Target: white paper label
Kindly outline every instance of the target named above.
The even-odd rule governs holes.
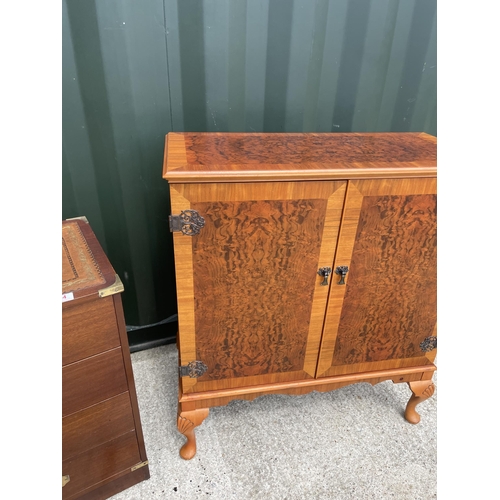
[[[62,302],[70,301],[74,299],[73,293],[71,291],[70,293],[62,294]]]

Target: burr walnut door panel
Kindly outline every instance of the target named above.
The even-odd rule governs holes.
[[[334,267],[349,266],[344,285],[338,285],[339,277],[332,280],[317,375],[321,377],[403,367],[427,365],[434,361],[435,351],[424,351],[420,344],[428,337],[436,335],[436,219],[437,215],[436,179],[420,179],[366,180],[349,182]]]
[[[323,279],[318,273],[319,267],[332,267],[347,183],[338,181],[319,182],[288,182],[180,184],[171,185],[171,202],[173,215],[187,209],[196,210],[206,221],[199,233],[191,236],[173,232],[179,317],[179,353],[182,366],[197,359],[209,368],[200,378],[182,377],[182,391],[187,393],[315,378],[319,348],[329,287],[322,285]]]

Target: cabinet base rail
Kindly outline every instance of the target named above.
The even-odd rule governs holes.
[[[181,457],[188,460],[194,457],[196,453],[196,441],[194,429],[202,423],[208,415],[210,407],[223,406],[236,399],[252,400],[261,396],[273,394],[303,395],[313,391],[322,392],[328,392],[351,384],[364,382],[374,385],[384,381],[391,380],[395,383],[408,383],[412,394],[407,404],[405,412],[405,418],[409,423],[416,424],[420,421],[420,417],[416,410],[416,406],[433,395],[435,387],[431,379],[436,368],[434,364],[420,367],[403,368],[336,376],[322,379],[316,379],[270,384],[263,386],[251,386],[196,393],[180,394],[177,424],[179,432],[183,434],[187,439],[180,452]]]

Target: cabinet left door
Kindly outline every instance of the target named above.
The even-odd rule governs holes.
[[[316,182],[278,182],[174,184],[170,186],[172,215],[177,215],[186,210],[195,210],[205,221],[198,234],[189,235],[173,232],[179,320],[178,346],[181,366],[196,360],[207,366],[206,372],[198,378],[181,377],[182,393],[206,391],[314,378],[329,286],[321,285],[326,280],[317,273],[321,267],[332,267],[347,182],[337,181]]]

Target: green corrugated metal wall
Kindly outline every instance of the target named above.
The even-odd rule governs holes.
[[[168,224],[169,204],[167,184],[161,177],[164,136],[168,131],[246,131],[250,132],[349,131],[423,131],[436,135],[436,0],[143,0],[65,0],[63,4],[63,154],[62,219],[85,214],[126,288],[123,297],[127,325],[147,325],[176,314],[173,256]]]

